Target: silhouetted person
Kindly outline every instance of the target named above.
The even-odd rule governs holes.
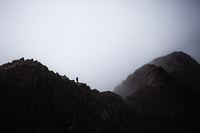
[[[76,82],[79,83],[78,77],[76,77]]]

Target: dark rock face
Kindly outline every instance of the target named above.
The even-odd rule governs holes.
[[[195,61],[189,56],[181,52],[176,52],[169,55],[154,60],[152,64],[145,65],[137,70],[126,79],[122,84],[115,88],[115,92],[123,97],[124,97],[126,104],[130,107],[132,107],[136,116],[136,121],[135,130],[139,132],[153,132],[164,133],[187,132],[199,132],[200,130],[198,123],[200,123],[200,103],[199,82],[200,78],[197,78],[200,76],[199,71],[199,64]],[[157,65],[160,63],[162,65]]]
[[[200,66],[198,62],[197,62],[188,55],[182,52],[174,52],[170,54],[165,56],[154,59],[150,64],[154,64],[154,65],[163,67],[172,77],[182,84],[195,91],[200,91],[199,89],[200,77]]]
[[[127,97],[127,96],[131,95],[140,88],[148,85],[151,80],[155,80],[156,81],[161,80],[165,77],[162,77],[164,75],[160,73],[158,69],[162,69],[166,72],[165,76],[169,76],[174,79],[182,85],[187,87],[188,88],[193,91],[200,91],[199,89],[200,77],[200,67],[199,63],[198,63],[188,55],[182,52],[174,52],[170,54],[169,55],[157,58],[148,64],[143,66],[137,70],[132,74],[128,76],[128,78],[115,88],[114,91],[116,93],[123,97]],[[156,75],[159,76],[156,80]]]
[[[119,123],[121,121],[125,121],[127,117],[125,112],[126,106],[123,100],[117,95],[110,92],[100,92],[90,89],[90,87],[85,84],[78,84],[70,80],[65,76],[61,76],[51,71],[45,66],[36,61],[30,60],[24,60],[23,58],[1,66],[0,67],[0,120],[2,124],[0,130],[4,132],[31,132],[35,133],[68,132],[89,132],[93,133],[98,132],[124,132],[127,130],[127,126]]]
[[[43,133],[81,133],[85,132],[90,133],[130,133],[134,132],[139,133],[181,133],[185,132],[200,133],[200,115],[199,68],[199,64],[189,56],[181,52],[176,52],[166,56],[156,59],[149,64],[144,65],[132,74],[115,89],[116,94],[111,92],[100,92],[91,88],[84,83],[76,83],[65,76],[61,76],[57,73],[48,70],[48,68],[37,61],[20,59],[0,66],[0,120],[1,126],[0,131],[4,133],[18,132]]]
[[[138,131],[145,132],[151,132],[166,133],[171,132],[169,133],[184,132],[199,132],[199,128],[198,124],[200,121],[199,113],[200,109],[199,104],[200,100],[195,93],[189,91],[185,88],[176,83],[176,81],[171,78],[167,78],[166,82],[160,81],[155,82],[147,86],[140,88],[140,90],[136,92],[132,95],[126,98],[125,99],[126,103],[134,110],[137,117],[138,126],[135,127],[141,127]]]
[[[124,98],[128,96],[133,95],[142,88],[146,86],[148,86],[154,83],[155,82],[159,82],[157,81],[163,82],[161,81],[166,82],[166,81],[169,76],[165,70],[160,67],[156,67],[155,65],[152,65],[148,64],[143,66],[137,70],[132,74],[128,76],[126,80],[123,81],[120,85],[115,88],[114,92],[115,92]]]

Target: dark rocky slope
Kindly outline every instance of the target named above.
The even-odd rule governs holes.
[[[199,94],[193,93],[193,91],[188,91],[188,88],[183,87],[178,83],[166,72],[159,76],[159,80],[155,80],[149,84],[145,84],[145,86],[141,86],[138,90],[128,97],[125,98],[126,103],[135,110],[135,115],[137,116],[137,120],[139,124],[135,127],[141,127],[138,131],[145,132],[151,132],[166,133],[171,132],[169,133],[184,132],[199,132],[199,127],[198,123],[200,123],[200,107],[199,105],[200,101]],[[158,71],[165,71],[160,68],[152,70],[156,73],[161,73]],[[155,79],[155,77],[152,78]]]
[[[133,95],[142,88],[150,85],[156,82],[160,81],[167,82],[169,76],[166,71],[161,68],[162,67],[157,67],[154,65],[147,64],[138,69],[132,74],[128,76],[126,80],[123,81],[120,85],[115,88],[114,92],[118,94],[124,98],[128,96]]]
[[[69,79],[65,76],[61,76],[57,73],[48,70],[48,68],[37,61],[20,59],[0,66],[0,118],[1,126],[0,131],[4,133],[18,132],[43,133],[81,133],[85,132],[90,133],[130,133],[134,132],[139,133],[176,133],[191,132],[196,133],[200,132],[200,112],[199,73],[199,64],[186,54],[178,52],[175,52],[165,57],[159,58],[148,64],[141,67],[132,74],[115,89],[116,94],[109,92],[100,92],[91,88],[83,83],[77,83]],[[185,77],[189,74],[192,74],[188,77]],[[119,95],[123,97],[122,99]]]
[[[61,76],[51,71],[45,66],[36,61],[20,59],[4,65],[0,66],[0,110],[1,132],[25,132],[32,133],[71,132],[86,132],[90,133],[111,132],[127,132],[128,126],[125,122],[126,120],[131,119],[127,115],[128,108],[119,96],[110,92],[100,92],[96,90],[91,90],[90,87],[85,84],[75,82],[70,80],[65,76]],[[122,122],[126,124],[121,124]]]
[[[200,77],[200,66],[198,62],[197,62],[190,56],[185,53],[181,52],[174,52],[170,54],[165,56],[154,59],[150,64],[154,64],[154,65],[163,67],[169,74],[173,76],[174,80],[175,79],[182,84],[189,88],[194,90],[195,91],[200,91],[199,89]]]
[[[200,76],[198,72],[200,70],[198,63],[194,61],[191,57],[181,52],[176,52],[166,56],[168,59],[164,57],[158,58],[152,62],[157,62],[156,60],[162,61],[162,65],[158,65],[148,64],[143,66],[137,70],[132,74],[117,87],[115,88],[115,92],[122,96],[125,100],[127,105],[128,105],[134,109],[136,117],[138,123],[136,127],[137,131],[142,132],[174,133],[177,132],[199,132],[200,130],[199,126],[200,120],[200,100],[199,85],[198,81],[200,80],[198,77]],[[173,71],[169,71],[165,66],[166,63]],[[190,70],[190,77],[186,77]],[[195,82],[196,84],[192,86],[191,82]],[[185,80],[181,80],[189,78],[191,79]],[[174,64],[179,64],[178,66]]]

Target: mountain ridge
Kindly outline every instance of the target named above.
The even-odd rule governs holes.
[[[175,73],[168,70],[164,63],[159,64],[157,60],[166,60],[166,58],[161,57],[156,59],[152,62],[141,67],[129,76],[115,90],[115,93],[110,91],[100,92],[96,89],[92,89],[85,83],[77,82],[50,70],[39,62],[32,59],[25,60],[24,58],[7,63],[0,66],[0,122],[3,123],[0,131],[5,133],[18,132],[47,133],[53,133],[57,132],[62,133],[79,133],[83,132],[94,133],[110,132],[117,133],[129,133],[133,132],[144,133],[177,133],[190,132],[197,133],[200,131],[198,123],[200,123],[200,109],[199,105],[200,101],[198,90],[200,84],[196,84],[190,88],[191,83],[185,85],[184,82],[180,82],[179,74],[187,75],[187,67],[177,67],[176,62],[164,61],[169,62],[169,66],[181,71]],[[198,82],[198,71],[200,70],[194,70],[193,66],[197,69],[199,65],[184,53],[177,53],[175,52],[167,56],[178,62],[182,62],[180,66],[187,66],[197,75],[189,77]]]
[[[25,60],[22,58],[0,66],[0,108],[1,106],[0,115],[0,121],[3,125],[1,131],[6,132],[34,132],[41,133],[67,132],[71,133],[86,132],[96,133],[103,132],[127,132],[123,130],[131,128],[123,124],[119,124],[118,121],[124,121],[129,119],[124,110],[119,108],[127,108],[120,96],[110,92],[100,92],[97,90],[92,90],[87,84],[74,82],[73,80],[69,80],[66,76],[61,76],[57,73],[48,70],[48,68],[37,61],[32,60]],[[125,115],[118,115],[123,114]]]

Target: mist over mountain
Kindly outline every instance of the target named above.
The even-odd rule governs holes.
[[[2,64],[23,57],[27,59],[32,58],[41,62],[48,66],[48,68],[68,77],[68,78],[73,79],[78,76],[80,81],[88,83],[92,88],[96,88],[100,91],[110,91],[124,79],[138,68],[156,57],[167,54],[172,51],[183,51],[192,56],[195,60],[200,61],[200,30],[199,26],[200,20],[200,2],[197,0],[72,0],[0,0],[0,56],[0,64]]]
[[[191,132],[195,133],[200,132],[199,124],[200,122],[200,99],[199,97],[200,93],[199,89],[200,77],[200,65],[188,55],[182,52],[175,52],[166,56],[157,58],[151,62],[143,66],[130,75],[119,85],[115,88],[114,92],[100,92],[95,89],[91,89],[86,83],[76,82],[63,75],[63,76],[50,70],[39,62],[32,60],[26,60],[22,58],[0,66],[0,122],[2,123],[0,131],[5,133],[18,132],[45,133],[80,133],[84,132],[93,133],[100,133],[104,132],[117,133],[164,133]]]
[[[157,132],[161,133],[176,132],[199,132],[198,124],[200,121],[199,113],[200,109],[199,105],[200,101],[199,94],[200,96],[199,86],[200,80],[199,76],[200,66],[197,62],[188,55],[182,52],[174,52],[166,56],[160,57],[155,59],[150,63],[143,66],[137,70],[132,74],[118,86],[113,91],[123,97],[128,105],[133,108],[134,112],[136,116],[141,129],[138,131],[147,132]]]
[[[139,89],[139,88],[153,84],[153,80],[157,82],[163,80],[163,78],[167,76],[172,78],[178,82],[183,85],[185,85],[192,90],[192,89],[196,89],[197,92],[199,88],[200,78],[200,66],[198,62],[197,62],[188,55],[182,52],[174,52],[170,54],[162,57],[160,57],[155,59],[149,63],[143,66],[127,77],[127,79],[123,81],[120,85],[115,88],[115,92],[123,97],[126,97],[130,95]]]

